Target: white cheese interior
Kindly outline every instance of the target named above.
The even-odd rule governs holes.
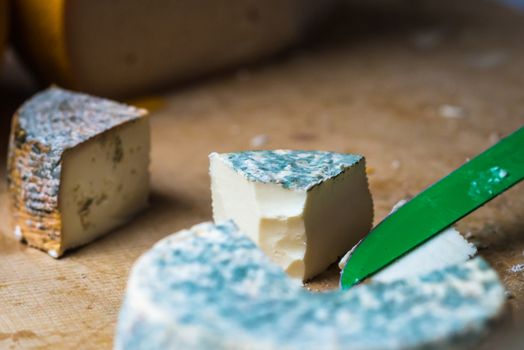
[[[475,255],[477,251],[476,247],[464,239],[457,230],[453,228],[449,228],[436,236],[380,271],[371,278],[375,281],[386,282],[390,282],[395,280],[423,275],[435,270],[443,269],[450,266],[465,262]]]
[[[304,214],[307,231],[307,252],[305,257],[307,269],[305,277],[309,278],[324,271],[326,267],[342,256],[365,236],[371,229],[373,218],[373,204],[367,181],[364,162],[360,162],[346,170],[338,176],[322,183],[309,191]]]
[[[59,199],[59,208],[62,220],[62,252],[66,249],[84,244],[127,222],[131,217],[147,205],[149,190],[149,154],[150,150],[149,127],[147,118],[141,118],[117,127],[93,138],[72,149],[67,150],[63,155]]]
[[[373,214],[371,197],[367,185],[363,162],[347,170],[342,174],[306,191],[286,189],[277,184],[248,181],[245,177],[233,170],[216,155],[211,155],[210,168],[212,187],[213,215],[215,221],[231,219],[275,262],[281,266],[291,277],[307,280],[322,272],[362,238],[370,230]]]

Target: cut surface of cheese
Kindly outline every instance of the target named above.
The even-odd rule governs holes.
[[[216,224],[204,223],[165,238],[139,259],[132,269],[118,322],[115,349],[162,349],[169,348],[192,349],[395,349],[457,348],[460,344],[473,341],[486,330],[488,323],[504,311],[505,297],[504,290],[496,274],[483,259],[479,258],[430,273],[388,283],[372,282],[343,292],[308,293],[296,280],[290,278],[276,265],[244,234],[231,221]]]
[[[441,269],[464,262],[470,259],[477,253],[477,249],[473,244],[466,241],[455,228],[448,228],[420,246],[391,264],[373,276],[373,280],[387,282],[406,277],[428,273],[432,271]]]
[[[210,155],[210,168],[213,214],[215,222],[232,219],[266,254],[292,277],[307,280],[322,272],[369,232],[373,217],[372,202],[365,172],[365,162],[363,156],[317,151],[276,150],[272,151],[253,151]]]
[[[149,155],[150,141],[148,119],[144,110],[106,100],[55,88],[51,88],[38,94],[22,105],[14,116],[9,149],[8,180],[15,235],[32,246],[47,251],[52,257],[59,257],[68,249],[85,244],[126,222],[135,214],[147,205],[149,192]]]
[[[60,0],[47,1],[35,0],[18,0],[13,2],[14,12],[15,42],[29,65],[43,80],[78,90],[104,96],[123,96],[146,92],[151,89],[156,89],[210,72],[271,54],[297,41],[308,24],[309,18],[332,6],[333,0],[316,1],[306,0],[211,0],[203,1],[183,0],[128,0],[124,1]]]

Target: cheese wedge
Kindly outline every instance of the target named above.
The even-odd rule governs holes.
[[[276,265],[243,233],[231,221],[214,224],[204,223],[167,237],[158,243],[135,263],[130,276],[118,322],[115,349],[285,349],[290,350],[339,349],[458,349],[462,345],[478,341],[480,336],[486,332],[491,322],[503,312],[506,299],[504,289],[495,271],[481,258],[422,275],[387,283],[373,282],[344,291],[321,293],[308,292],[295,280],[291,279]]]
[[[359,241],[372,228],[373,208],[365,171],[365,161],[363,156],[316,151],[277,150],[273,151],[254,151],[222,154],[212,153],[210,157],[210,167],[213,215],[215,222],[231,219],[274,261],[292,277],[307,280],[322,272]]]
[[[307,26],[310,18],[330,7],[336,0],[313,1],[309,0],[154,0],[99,1],[85,0],[18,0],[13,2],[15,43],[30,67],[45,81],[103,96],[120,96],[136,94],[175,83],[207,73],[274,53],[299,39]]]
[[[144,110],[106,100],[55,88],[51,88],[38,94],[22,105],[15,115],[12,124],[8,164],[8,181],[15,235],[32,246],[43,250],[53,257],[59,257],[68,249],[82,245],[125,223],[135,214],[147,205],[149,189],[149,158],[150,140],[148,119]]]

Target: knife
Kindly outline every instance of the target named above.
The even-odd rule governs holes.
[[[348,289],[380,270],[411,250],[432,237],[522,180],[524,176],[524,126],[513,133],[423,191],[381,222],[355,247],[343,269],[340,282],[342,289]]]

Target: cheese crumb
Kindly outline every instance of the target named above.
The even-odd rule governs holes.
[[[395,170],[399,169],[401,165],[401,162],[398,160],[393,160],[391,163],[391,168]]]
[[[264,145],[269,141],[269,137],[267,135],[261,134],[262,135],[257,135],[253,137],[250,141],[251,146],[256,148],[260,147]]]
[[[14,236],[17,238],[15,239],[21,240],[23,239],[21,227],[18,225],[16,225],[14,231]]]
[[[457,119],[462,118],[466,115],[465,114],[463,107],[452,105],[445,104],[440,106],[438,112],[441,117],[451,119]]]
[[[510,270],[511,272],[518,273],[524,271],[524,264],[515,264],[517,265],[513,265]]]

